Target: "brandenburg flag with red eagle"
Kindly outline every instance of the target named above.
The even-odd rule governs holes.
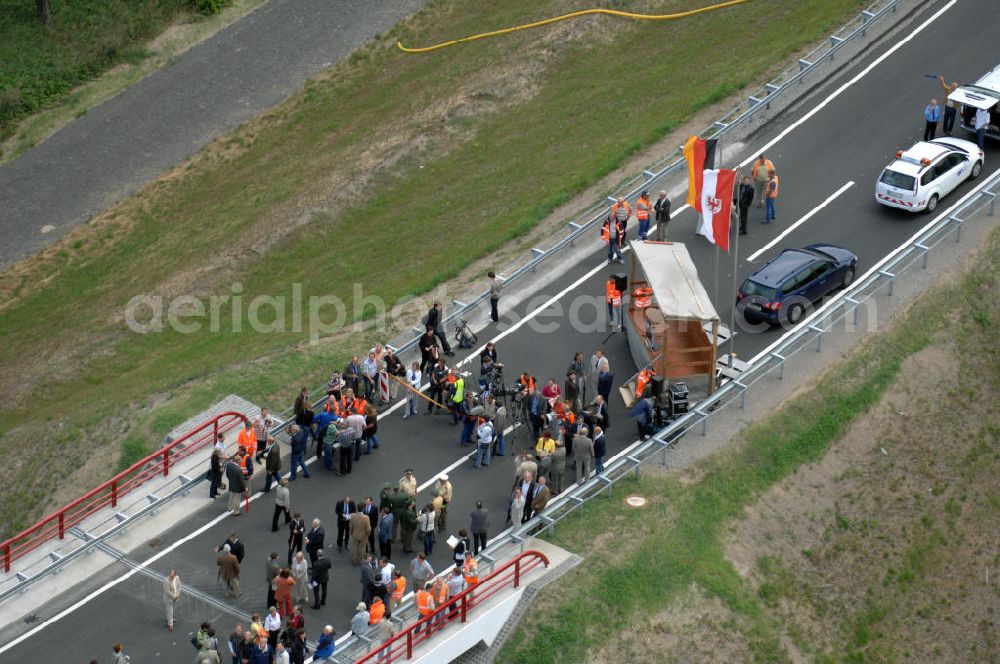
[[[725,169],[704,170],[702,180],[701,201],[701,218],[696,232],[728,253],[733,189],[735,184],[736,176],[736,171]]]

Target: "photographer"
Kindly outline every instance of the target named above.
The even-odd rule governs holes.
[[[440,412],[442,406],[437,404],[445,404],[445,394],[448,387],[448,379],[449,373],[443,358],[439,358],[429,374],[430,379],[429,400],[426,414],[430,415],[435,408]]]
[[[484,392],[488,391],[493,380],[493,376],[496,366],[493,362],[492,357],[484,353],[481,357],[480,375],[479,384],[480,390]]]

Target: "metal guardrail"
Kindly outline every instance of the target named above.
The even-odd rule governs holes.
[[[373,651],[359,657],[354,664],[389,664],[396,661],[413,659],[415,647],[431,640],[436,633],[444,629],[452,622],[467,622],[470,611],[508,587],[519,588],[523,576],[539,565],[549,566],[549,559],[539,551],[529,550],[521,553],[479,581],[476,585],[468,587],[435,609],[387,640],[371,643]]]
[[[757,383],[777,371],[779,380],[784,380],[784,366],[806,348],[820,352],[824,334],[834,326],[850,317],[852,326],[859,325],[859,312],[872,298],[884,292],[887,297],[892,297],[896,280],[916,265],[927,269],[931,251],[950,238],[960,242],[963,225],[985,209],[988,217],[996,217],[1000,194],[1000,170],[957,203],[862,275],[848,288],[840,292],[803,320],[797,327],[753,358],[737,380],[726,381],[713,395],[699,402],[694,409],[645,440],[636,441],[607,463],[603,474],[594,476],[582,484],[574,484],[550,502],[544,512],[524,524],[510,529],[490,541],[487,552],[480,554],[481,571],[521,551],[529,538],[554,530],[558,523],[578,510],[582,513],[588,501],[599,495],[611,495],[614,485],[625,479],[638,476],[643,465],[655,458],[666,464],[668,450],[689,433],[707,437],[710,420],[736,404],[741,409],[745,408],[748,394]],[[341,661],[349,661],[371,646],[346,637],[338,647],[345,655]],[[393,614],[403,621],[414,619],[415,613],[412,602],[401,607]]]
[[[227,431],[246,419],[242,414],[230,411],[220,414],[198,426],[177,439],[143,458],[80,497],[47,516],[32,526],[0,544],[4,572],[9,574],[13,562],[54,538],[64,539],[67,532],[104,507],[117,508],[120,499],[156,476],[169,476],[170,468],[206,444],[213,444],[219,433]],[[60,563],[65,556],[53,556],[53,563]]]

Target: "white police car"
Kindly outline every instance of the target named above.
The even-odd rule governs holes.
[[[984,164],[984,152],[975,144],[966,140],[944,137],[925,142],[918,142],[908,149],[896,153],[896,159],[883,170],[876,184],[875,199],[880,204],[913,212],[922,211],[933,212],[941,199],[965,180],[978,177]]]

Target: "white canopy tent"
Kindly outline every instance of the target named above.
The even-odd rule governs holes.
[[[657,374],[668,379],[677,379],[703,375],[708,376],[708,394],[714,393],[719,324],[719,316],[699,278],[697,270],[685,245],[681,243],[645,241],[631,243],[632,261],[629,288],[631,295],[623,319],[629,335],[630,347],[637,366],[652,366]]]
[[[655,302],[665,318],[680,318],[707,321],[718,321],[719,317],[700,279],[686,246],[682,243],[641,241],[630,244],[634,256],[632,282],[637,279],[636,268],[640,268],[645,280],[652,289]]]

